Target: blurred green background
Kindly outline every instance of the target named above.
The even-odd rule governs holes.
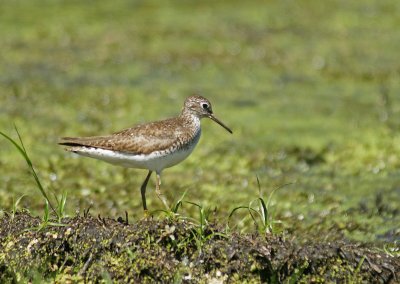
[[[346,238],[374,242],[399,240],[400,160],[400,56],[400,1],[342,1],[116,1],[1,1],[0,13],[0,130],[16,138],[13,123],[17,125],[30,155],[46,188],[60,195],[64,189],[68,192],[67,209],[70,216],[92,206],[91,213],[114,217],[124,215],[125,210],[134,218],[142,218],[139,187],[146,175],[146,171],[120,168],[102,162],[69,154],[56,144],[58,137],[108,134],[139,123],[178,115],[185,97],[198,92],[212,101],[216,115],[235,131],[233,136],[212,122],[203,120],[203,136],[197,148],[185,162],[164,171],[162,188],[170,202],[178,200],[187,189],[186,199],[216,210],[214,218],[224,223],[233,207],[245,205],[258,196],[257,175],[265,198],[275,188],[290,183],[276,192],[270,207],[275,220],[281,221],[280,230],[299,239],[315,238],[328,239]],[[10,210],[14,199],[27,194],[21,205],[36,214],[42,214],[43,201],[23,160],[6,140],[0,139],[0,209]],[[229,223],[241,230],[252,231],[247,212],[241,211]],[[154,192],[152,179],[148,192],[149,209],[163,209]],[[195,208],[185,203],[182,214],[195,217]]]

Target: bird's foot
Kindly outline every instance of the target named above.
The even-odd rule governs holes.
[[[140,220],[147,220],[151,218],[151,216],[150,212],[146,209],[144,211],[144,215],[142,219]]]

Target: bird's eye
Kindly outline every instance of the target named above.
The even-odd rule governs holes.
[[[203,103],[202,106],[203,109],[208,109],[209,105],[205,103]]]

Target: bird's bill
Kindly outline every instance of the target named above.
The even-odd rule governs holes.
[[[223,123],[212,114],[210,114],[209,117],[211,119],[215,122],[217,123],[224,128],[229,132],[232,134],[233,133],[231,129],[229,128]]]

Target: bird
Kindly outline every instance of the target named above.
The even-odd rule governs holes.
[[[153,172],[156,172],[156,194],[169,211],[169,207],[165,197],[161,191],[161,175],[163,170],[179,163],[186,159],[192,152],[199,141],[201,134],[201,119],[208,118],[212,120],[221,126],[230,133],[233,134],[232,130],[215,116],[210,101],[204,97],[199,95],[192,95],[185,99],[181,112],[178,116],[158,121],[141,124],[116,132],[110,135],[82,137],[62,137],[58,143],[60,145],[65,146],[65,150],[71,152],[84,156],[104,161],[116,165],[128,168],[145,169],[149,171],[140,188],[143,210],[148,213],[146,201],[146,190],[148,182]]]

